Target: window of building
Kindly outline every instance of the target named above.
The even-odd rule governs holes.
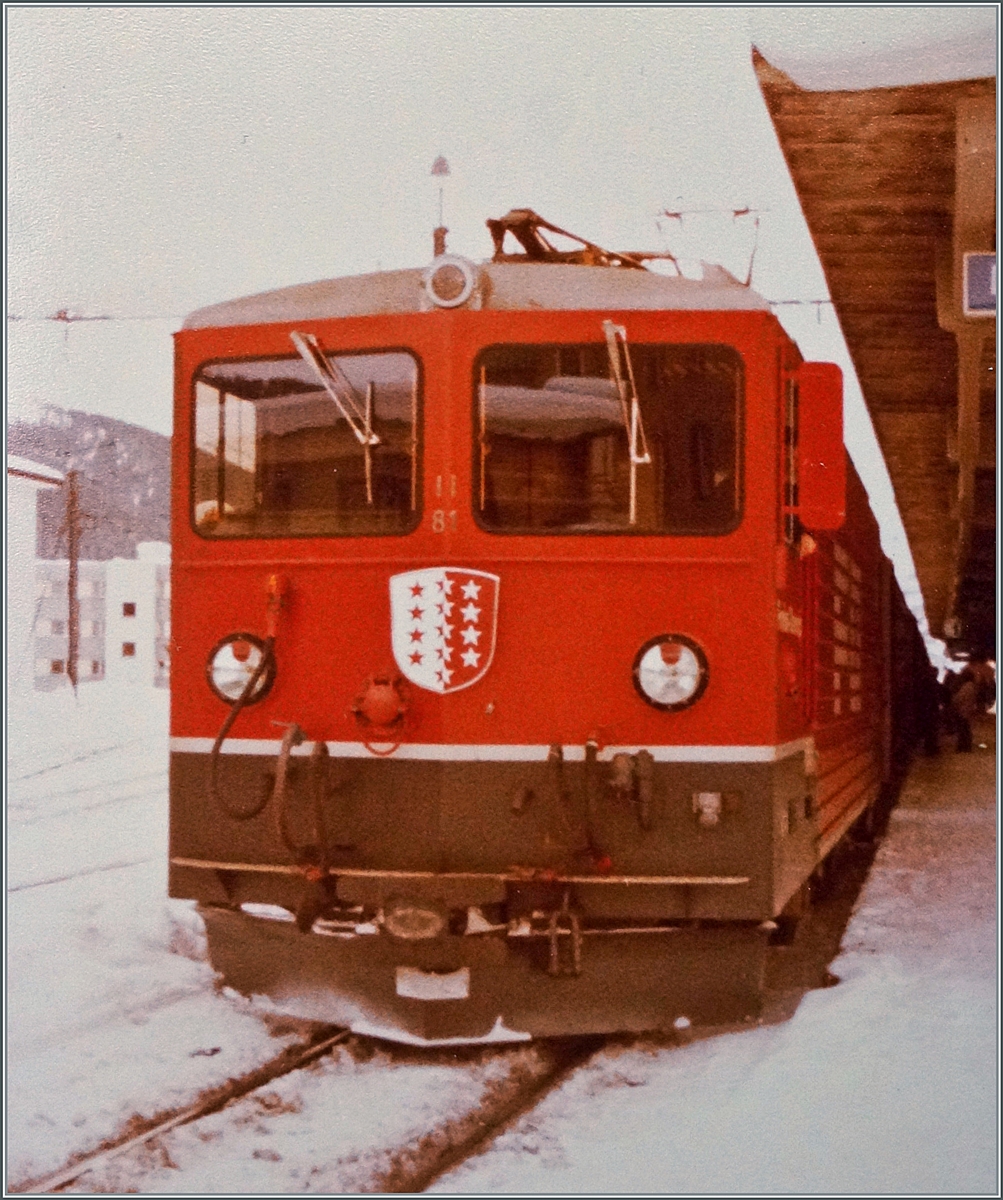
[[[63,636],[66,632],[66,622],[58,619],[53,619],[50,623],[50,636]]]
[[[135,617],[136,613],[136,602],[124,602],[122,606],[122,613],[123,617]]]
[[[96,677],[101,675],[103,670],[103,665],[100,660],[92,660],[91,665],[91,674]]]
[[[50,673],[55,675],[64,674],[65,672],[65,664],[64,660],[52,660],[50,664]]]
[[[721,345],[621,345],[625,399],[613,376],[612,351],[604,342],[570,345],[499,345],[482,352],[475,366],[475,454],[474,505],[478,523],[492,532],[586,534],[634,533],[707,535],[728,533],[740,520],[742,497],[741,417],[744,395],[743,360],[733,348]],[[626,385],[632,375],[637,404],[633,405]]]
[[[136,654],[136,644],[132,642],[124,642],[122,645],[122,657],[134,657]]]
[[[202,366],[195,378],[193,518],[197,531],[206,537],[344,535],[388,535],[408,533],[419,524],[419,366],[413,355],[400,351],[333,355],[317,349],[317,356],[215,363]]]

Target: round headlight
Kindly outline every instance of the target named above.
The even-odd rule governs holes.
[[[476,271],[474,265],[464,258],[452,255],[441,255],[434,260],[424,273],[423,282],[427,296],[436,306],[448,308],[460,306],[470,298],[476,283]]]
[[[258,669],[266,653],[265,643],[253,634],[235,633],[223,638],[211,651],[207,664],[207,680],[212,691],[227,704],[234,704],[243,693],[250,679]],[[264,698],[274,682],[274,661],[270,661],[265,667],[246,703],[253,703]]]
[[[633,663],[633,679],[637,691],[646,702],[659,709],[670,711],[684,708],[694,703],[702,694],[708,683],[708,668],[706,658],[702,650],[694,641],[680,634],[669,634],[652,638],[640,648]]]

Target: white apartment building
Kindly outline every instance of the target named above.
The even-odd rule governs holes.
[[[137,549],[139,557],[133,560],[113,559],[106,564],[106,648],[105,673],[109,682],[119,684],[142,684],[164,686],[168,685],[169,597],[169,548],[160,543],[141,543]]]
[[[77,670],[79,683],[104,680],[120,685],[169,687],[170,593],[170,547],[164,543],[139,543],[136,559],[115,558],[106,562],[80,561],[78,569],[78,595],[80,620]],[[35,687],[45,691],[68,683],[68,563],[64,560],[36,560],[37,606],[35,621]]]
[[[39,690],[52,690],[68,683],[68,653],[69,649],[67,580],[69,567],[65,560],[35,560],[36,606],[34,621],[34,687]],[[81,561],[78,566],[79,637],[77,659],[77,682],[91,682],[104,678],[105,656],[105,562]]]

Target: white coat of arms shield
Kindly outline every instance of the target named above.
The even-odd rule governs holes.
[[[454,692],[475,684],[486,672],[493,658],[496,634],[499,576],[468,568],[438,567],[417,570],[390,576],[391,633],[394,658],[404,677],[419,687],[438,693]]]

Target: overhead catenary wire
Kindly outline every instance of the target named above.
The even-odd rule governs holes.
[[[680,219],[686,216],[697,215],[726,215],[735,218],[748,215],[758,215],[770,212],[770,208],[743,205],[738,207],[708,207],[677,209],[662,209],[658,215],[675,219]]]
[[[6,318],[8,323],[39,325],[60,324],[65,325],[67,334],[69,326],[80,324],[103,324],[119,322],[142,322],[183,321],[189,313],[147,314],[104,314],[97,316],[86,316],[65,318],[50,315],[44,316],[8,313]]]
[[[810,307],[833,306],[835,302],[830,299],[768,299],[767,302],[772,306],[801,306]]]
[[[131,314],[113,313],[91,314],[75,313],[71,306],[63,305],[54,312],[42,316],[8,313],[7,321],[11,323],[46,324],[61,324],[68,336],[70,324],[183,321],[190,310],[182,313],[146,314]],[[759,217],[772,211],[769,207],[761,207],[747,204],[736,206],[701,206],[682,208],[662,208],[655,217],[656,227],[662,232],[660,217],[683,222],[683,218],[692,216],[713,215],[730,217],[734,221],[747,216],[753,217],[758,229]],[[818,301],[814,300],[783,299],[767,301],[772,305],[802,305],[832,304],[829,300]],[[433,165],[432,174],[437,175],[448,175],[448,165],[440,156]]]
[[[64,325],[64,332],[68,337],[69,325],[83,323],[108,323],[178,321],[184,320],[188,313],[144,314],[78,314],[69,306],[61,306],[53,313],[42,316],[7,313],[7,321],[13,323],[46,324],[55,323]],[[745,204],[736,206],[698,206],[682,208],[662,208],[654,220],[659,232],[664,233],[660,218],[678,221],[681,226],[687,216],[726,216],[735,221],[745,217],[752,217],[756,228],[757,244],[752,253],[753,259],[757,250],[760,217],[771,212],[771,208]],[[771,306],[794,306],[817,307],[834,303],[829,299],[820,300],[814,299],[785,298],[766,301]],[[433,175],[448,175],[448,166],[440,156],[433,166]],[[751,262],[747,285],[751,282]]]
[[[99,320],[106,323],[133,323],[183,320],[186,314],[120,315],[104,316],[100,318],[82,318],[79,323],[87,323]],[[783,298],[779,299],[766,299],[769,306],[802,306],[806,307],[833,306],[835,302],[830,299]],[[7,322],[44,325],[53,323],[54,317],[39,317],[8,314]],[[71,325],[79,322],[71,320]]]
[[[797,299],[783,299],[781,300],[768,300],[767,302],[771,308],[784,307],[809,307],[815,309],[817,323],[821,326],[822,320],[821,314],[823,307],[834,308],[834,302],[830,299],[801,300]]]

